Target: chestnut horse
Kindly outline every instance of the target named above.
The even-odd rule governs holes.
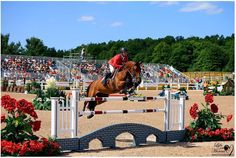
[[[142,63],[138,62],[128,61],[115,75],[112,79],[108,80],[106,85],[105,87],[102,83],[103,78],[94,81],[89,85],[87,89],[87,93],[85,97],[108,97],[110,93],[111,94],[113,93],[117,93],[123,90],[131,89],[131,91],[134,91],[141,82],[141,69],[140,64]],[[105,101],[85,101],[84,104],[83,111],[85,111],[86,106],[90,111],[94,111],[96,106],[97,105],[102,103]],[[87,117],[87,118],[91,118],[95,115],[92,114],[88,116]]]

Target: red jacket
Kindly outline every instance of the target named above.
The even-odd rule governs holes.
[[[121,68],[122,67],[124,63],[128,61],[128,56],[122,56],[122,54],[118,54],[116,55],[108,61],[109,64],[116,68]]]

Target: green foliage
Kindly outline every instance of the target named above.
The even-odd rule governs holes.
[[[190,127],[193,128],[201,128],[206,129],[208,128],[214,130],[220,128],[221,128],[222,123],[221,125],[220,121],[223,117],[224,119],[224,116],[220,114],[216,114],[212,112],[211,111],[208,104],[207,106],[206,104],[206,106],[202,104],[202,106],[205,108],[201,110],[198,112],[198,119],[195,120],[190,123]]]
[[[36,98],[33,100],[33,104],[35,108],[35,109],[40,110],[51,110],[51,102],[50,98],[53,97],[65,97],[65,92],[57,89],[58,88],[46,88],[48,89],[44,92],[40,90],[37,94]]]
[[[30,126],[31,120],[31,118],[28,118],[25,114],[21,114],[19,117],[15,117],[15,115],[9,115],[6,119],[6,126],[5,128],[1,130],[1,139],[8,140],[10,140],[14,142],[22,142],[28,140],[37,140],[38,138],[37,136],[33,135],[32,127]]]
[[[47,98],[56,97],[61,97],[59,96],[64,97],[65,97],[65,92],[61,91],[56,88],[47,88],[45,95]]]
[[[26,39],[26,54],[30,56],[35,56],[39,54],[43,54],[42,55],[46,52],[46,46],[44,46],[43,41],[37,38],[33,37],[29,38],[31,39]]]
[[[168,61],[171,55],[169,54],[172,52],[171,47],[170,45],[164,42],[160,42],[154,49],[154,51],[152,55],[153,58],[151,62],[155,63],[159,63],[164,64],[168,63]]]
[[[206,43],[206,47],[202,50],[200,52],[199,56],[197,57],[197,61],[194,65],[195,70],[212,71],[222,71],[223,66],[225,66],[225,62],[224,61],[225,55],[223,51],[218,45],[209,43]]]
[[[33,104],[35,108],[35,109],[40,110],[51,110],[51,101],[44,96],[40,97],[36,97],[33,101]]]
[[[34,82],[34,81],[30,83],[27,83],[26,85],[26,89],[28,93],[33,94],[37,94],[38,96],[42,95],[43,91],[42,92],[40,83]]]

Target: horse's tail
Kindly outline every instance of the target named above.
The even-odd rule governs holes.
[[[87,87],[86,92],[86,96],[84,97],[88,97],[89,91],[91,86],[93,82]],[[88,101],[84,101],[84,104],[83,111],[85,111],[86,106],[89,102]]]
[[[87,87],[86,93],[86,97],[88,97],[90,86],[91,88],[91,85],[93,82]]]

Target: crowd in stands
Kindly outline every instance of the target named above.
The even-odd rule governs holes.
[[[13,56],[2,56],[1,61],[1,67],[2,77],[14,77],[25,76],[28,78],[32,78],[46,80],[46,78],[51,76],[55,76],[56,80],[61,81],[70,81],[74,78],[77,78],[78,76],[82,76],[91,80],[95,80],[99,78],[104,76],[104,75],[108,70],[108,66],[107,61],[79,62],[75,60],[71,61],[69,59],[57,61],[52,58],[37,58],[33,57]],[[184,76],[172,67],[172,66],[161,64],[144,64],[142,68],[143,75],[142,73],[143,80],[153,83],[158,83],[162,82],[163,83],[179,82],[184,83],[189,82],[188,78]]]
[[[52,58],[36,58],[32,57],[14,56],[2,56],[1,59],[1,71],[2,77],[17,77],[21,76],[28,77],[32,75],[32,77],[42,76],[42,74],[52,74],[56,73],[56,68],[57,70],[56,63]]]
[[[188,78],[184,76],[172,67],[169,66],[164,64],[145,64],[144,67],[144,72],[143,79],[148,80],[154,83],[171,83],[175,82],[176,83],[180,82],[181,83],[185,83],[189,82]]]

